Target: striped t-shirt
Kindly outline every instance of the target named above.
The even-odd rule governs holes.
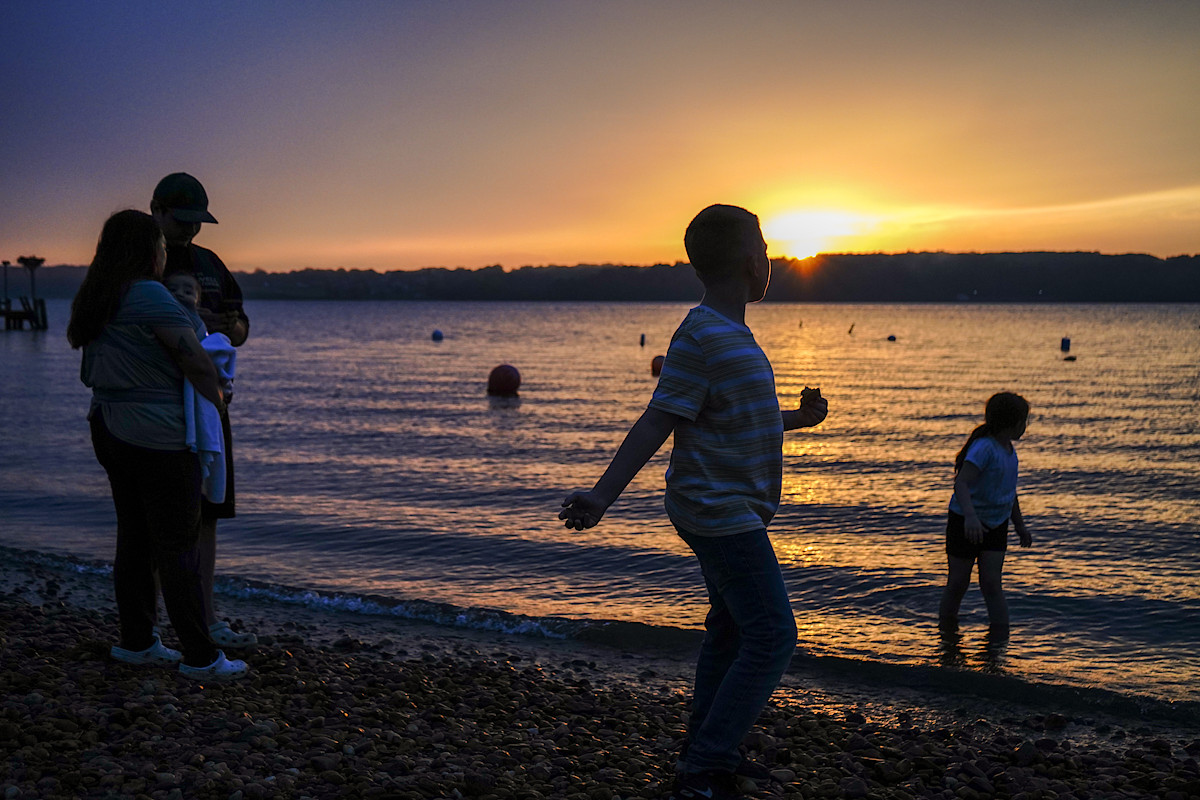
[[[666,476],[665,508],[673,524],[689,533],[706,536],[732,535],[766,527],[777,510],[781,492],[783,428],[771,365],[747,326],[734,322],[703,305],[692,308],[672,338],[650,407],[682,418],[675,427],[672,454]]]

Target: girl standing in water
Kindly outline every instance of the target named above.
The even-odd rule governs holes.
[[[973,565],[979,563],[979,586],[987,607],[991,633],[1004,636],[1009,630],[1009,615],[1002,588],[1002,568],[1007,545],[1008,522],[1012,521],[1022,547],[1030,547],[1032,540],[1023,520],[1017,495],[1018,458],[1013,443],[1025,433],[1029,410],[1029,403],[1016,393],[1002,392],[992,396],[985,406],[985,422],[974,430],[956,458],[954,492],[950,502],[946,536],[948,576],[939,610],[939,624],[942,629],[956,630],[961,601],[970,583]]]

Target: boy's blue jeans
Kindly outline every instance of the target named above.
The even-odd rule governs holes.
[[[688,726],[688,746],[683,772],[692,773],[713,770],[732,771],[740,762],[739,744],[757,719],[790,662],[796,643],[797,629],[778,563],[765,529],[728,536],[702,537],[679,530],[680,535],[698,557],[709,593],[710,609],[705,622],[706,632],[697,664],[692,711]]]

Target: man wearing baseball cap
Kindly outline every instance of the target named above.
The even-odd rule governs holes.
[[[163,233],[167,251],[167,260],[163,277],[178,273],[194,275],[201,289],[198,312],[209,333],[225,333],[235,347],[240,347],[249,336],[249,320],[244,310],[241,289],[227,267],[215,253],[192,243],[203,223],[216,224],[217,220],[208,210],[208,196],[202,184],[190,174],[178,172],[165,176],[154,189],[150,211]],[[204,611],[212,639],[217,645],[232,648],[251,646],[258,641],[253,633],[235,631],[227,621],[217,619],[212,594],[215,565],[217,519],[235,517],[234,477],[231,430],[227,411],[222,414],[226,467],[225,501],[216,505],[202,498],[202,523],[199,547],[201,577],[205,602]]]

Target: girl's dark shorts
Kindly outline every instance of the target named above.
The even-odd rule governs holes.
[[[961,558],[974,559],[983,551],[1007,552],[1008,520],[993,528],[985,530],[982,543],[975,544],[967,540],[965,533],[965,517],[949,511],[946,532],[946,551],[948,555]]]

